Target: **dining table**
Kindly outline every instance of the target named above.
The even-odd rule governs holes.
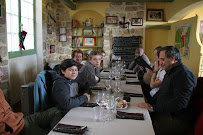
[[[131,96],[127,108],[120,108],[116,110],[120,112],[121,112],[141,114],[143,115],[143,119],[120,119],[115,117],[113,120],[109,121],[104,121],[98,122],[94,120],[93,113],[93,107],[77,107],[70,110],[58,123],[59,124],[83,126],[87,127],[84,133],[84,135],[155,135],[155,134],[150,116],[149,112],[147,109],[143,109],[136,106],[136,104],[140,103],[145,102],[145,99],[143,95],[142,90],[140,83],[125,83],[128,82],[140,82],[137,78],[136,74],[129,74],[129,72],[133,72],[126,69],[126,74],[124,73],[126,78],[120,81],[121,93],[133,93],[136,95],[140,95],[138,96]],[[108,70],[106,70],[101,72],[101,78],[100,82],[95,86],[98,87],[104,87],[105,89],[105,80],[108,79],[109,74]],[[93,94],[91,96],[91,103],[96,103],[96,93],[100,90],[96,90],[92,89]],[[68,133],[65,133],[57,132],[53,130],[51,130],[48,135],[64,135]],[[126,76],[131,76],[130,78],[126,77]]]

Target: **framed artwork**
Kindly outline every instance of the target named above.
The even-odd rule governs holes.
[[[55,53],[55,45],[50,45],[50,53]]]
[[[91,36],[92,34],[92,29],[83,29],[83,35],[87,35]]]
[[[0,2],[0,17],[1,19],[2,17],[2,7],[1,6],[2,6]]]
[[[59,37],[59,41],[62,42],[66,42],[67,40],[67,35],[66,37],[67,32],[66,31],[66,27],[60,27],[59,30],[59,35],[60,33]]]
[[[95,46],[95,37],[84,37],[83,40],[83,46]]]
[[[147,9],[147,21],[164,21],[164,10],[162,9]]]
[[[62,42],[66,42],[67,40],[67,38],[66,34],[60,34],[60,38],[59,36],[60,40],[58,41]]]
[[[116,16],[106,16],[106,24],[117,24],[118,22],[118,17]]]
[[[47,25],[47,32],[48,34],[52,34],[52,26],[51,25]]]
[[[64,27],[60,27],[60,34],[66,34],[66,28]]]
[[[132,18],[131,21],[131,25],[134,26],[142,26],[143,24],[143,18]]]

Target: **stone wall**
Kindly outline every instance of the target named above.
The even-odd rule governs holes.
[[[72,49],[71,45],[72,39],[71,34],[72,36],[71,24],[72,26],[72,19],[69,15],[68,11],[67,10],[64,6],[66,6],[59,0],[43,0],[42,7],[43,5],[42,9],[43,15],[42,14],[43,22],[43,49],[44,63],[48,63],[56,61],[60,61],[66,58],[71,58]],[[67,42],[59,42],[59,28],[61,27],[66,27],[67,35]],[[47,31],[47,25],[51,25],[52,27],[52,34],[48,34]],[[55,53],[50,53],[50,45],[55,45]]]
[[[8,79],[9,79],[8,72],[8,58],[7,43],[7,39],[6,41],[7,37],[6,22],[6,11],[5,0],[0,0],[1,5],[2,9],[2,17],[0,19],[0,54],[2,58],[2,63],[0,63],[0,67],[4,74],[4,75],[0,84],[0,88],[5,92],[6,92],[9,86]]]
[[[107,66],[109,63],[109,57],[111,54],[112,53],[113,37],[124,37],[137,36],[141,36],[141,42],[140,46],[144,48],[145,29],[144,26],[131,26],[131,24],[129,26],[129,31],[128,28],[122,29],[124,28],[120,28],[119,24],[105,24],[104,27],[104,49],[107,55],[104,60],[104,66]],[[109,8],[106,9],[106,16],[117,16],[119,21],[123,21],[123,17],[125,17],[125,20],[130,22],[131,23],[131,18],[143,18],[143,24],[144,24],[146,16],[145,9],[145,3],[137,2],[112,2]]]

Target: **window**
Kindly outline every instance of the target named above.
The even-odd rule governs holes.
[[[36,0],[6,0],[6,7],[7,27],[7,39],[9,58],[11,58],[18,57],[27,55],[34,54],[36,53],[35,40],[35,23],[34,7],[35,3],[33,2]],[[27,34],[25,38],[24,43],[25,50],[19,47],[20,40],[21,34],[21,30],[23,30],[27,32]]]

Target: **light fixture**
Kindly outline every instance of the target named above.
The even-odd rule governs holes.
[[[123,22],[121,21],[119,21],[119,26],[122,28],[128,28],[129,30],[129,21],[127,22],[125,22],[125,17],[123,17]]]

